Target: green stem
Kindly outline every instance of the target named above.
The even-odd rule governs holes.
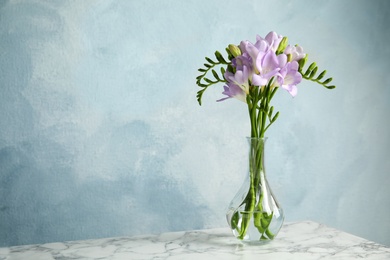
[[[261,174],[265,174],[263,167],[263,161],[264,141],[251,140],[250,141],[249,167],[250,171],[250,186],[247,194],[243,202],[245,205],[241,226],[239,238],[243,239],[246,235],[252,216],[255,225],[261,234],[262,234],[261,239],[272,239],[273,235],[268,228],[271,222],[273,216],[263,212],[262,204],[263,198],[263,193],[260,194],[259,201],[256,206],[256,198],[259,187],[263,185]],[[250,92],[247,96],[248,111],[251,124],[251,138],[264,138],[265,132],[274,121],[271,117],[269,111],[269,104],[276,91],[276,89],[271,88],[273,81],[272,79],[267,85],[261,88],[259,87],[254,87],[250,88]]]

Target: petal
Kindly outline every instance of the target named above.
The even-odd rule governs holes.
[[[283,37],[282,36],[277,34],[276,32],[272,31],[270,32],[269,32],[265,38],[265,40],[266,40],[273,51],[276,51]]]
[[[292,61],[289,66],[289,70],[293,70],[297,71],[299,67],[299,65],[297,61]]]
[[[221,93],[228,96],[227,97],[217,100],[217,102],[223,101],[230,98],[235,98],[242,101],[246,103],[246,95],[244,91],[238,86],[232,83],[228,83],[228,84],[224,86],[224,91]]]
[[[272,31],[268,33],[265,38],[269,44],[272,44],[273,41],[278,38],[278,36],[276,32]]]
[[[287,55],[285,54],[281,54],[277,56],[279,67],[282,68],[286,65],[287,61]]]
[[[255,73],[252,77],[252,83],[257,86],[263,86],[267,84],[269,79],[268,79],[256,74]]]
[[[266,74],[276,69],[279,69],[280,71],[278,59],[275,53],[270,50],[264,55],[263,59],[259,60],[258,58],[256,61],[256,65],[261,74]]]
[[[300,83],[302,79],[302,75],[298,72],[294,73],[288,73],[284,78],[283,85],[296,85]]]
[[[255,60],[258,55],[259,51],[254,45],[250,43],[250,44],[247,45],[247,52],[252,59],[253,60]]]
[[[286,90],[294,97],[297,95],[297,89],[296,85],[283,85],[282,88]]]

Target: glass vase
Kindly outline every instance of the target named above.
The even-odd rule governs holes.
[[[282,209],[272,192],[267,180],[264,164],[264,157],[266,138],[247,138],[249,146],[248,161],[248,172],[245,180],[240,189],[231,202],[226,215],[228,223],[235,237],[244,242],[251,243],[263,243],[274,239],[281,228],[284,220],[284,214]]]

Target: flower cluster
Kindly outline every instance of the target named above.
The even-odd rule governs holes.
[[[202,95],[208,87],[218,83],[224,83],[224,90],[222,93],[227,96],[216,101],[222,101],[231,98],[235,98],[244,102],[247,104],[251,125],[251,137],[264,137],[264,133],[275,121],[278,118],[279,112],[274,114],[274,108],[270,104],[273,97],[279,88],[285,89],[294,97],[297,93],[297,85],[304,79],[315,82],[329,89],[335,88],[335,85],[328,85],[332,80],[332,78],[323,79],[327,71],[322,71],[317,77],[316,75],[318,68],[314,62],[310,64],[306,71],[303,71],[308,55],[304,53],[303,48],[297,45],[293,46],[288,44],[288,39],[274,32],[269,32],[264,39],[258,35],[254,44],[248,41],[242,41],[238,46],[231,44],[226,49],[228,56],[227,61],[218,50],[215,53],[216,61],[207,57],[203,68],[198,70],[201,74],[197,78],[196,84],[202,88],[197,94],[197,101],[201,104]],[[220,72],[216,72],[218,67],[220,67]],[[208,75],[212,74],[213,80]]]
[[[302,46],[285,46],[286,39],[274,32],[270,32],[265,38],[258,36],[254,44],[248,41],[242,41],[238,47],[234,45],[229,45],[229,49],[233,56],[232,63],[233,72],[227,70],[224,75],[227,82],[222,93],[228,97],[217,100],[220,101],[232,98],[236,98],[246,103],[246,97],[249,93],[250,86],[264,86],[268,84],[272,81],[271,87],[281,87],[289,92],[294,97],[297,93],[297,89],[296,85],[300,83],[302,79],[302,75],[298,70],[299,66],[298,61],[305,57]]]

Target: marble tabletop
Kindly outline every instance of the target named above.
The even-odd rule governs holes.
[[[323,225],[312,221],[302,221],[304,222],[286,223],[274,241],[261,245],[252,245],[244,244],[234,238],[228,228],[222,228],[190,231],[163,233],[159,235],[148,235],[132,237],[124,237],[42,244],[36,245],[29,245],[0,248],[0,260],[26,259],[30,260],[73,259],[153,259],[157,260],[164,259],[172,260],[177,259],[191,260],[216,259],[226,260],[235,259],[248,259],[287,260],[326,259],[390,259],[390,248]]]

